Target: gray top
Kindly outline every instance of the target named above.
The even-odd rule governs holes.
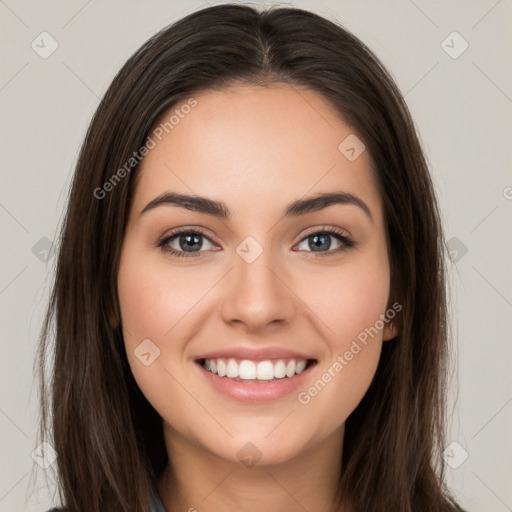
[[[151,504],[151,512],[166,512],[166,510],[163,505],[161,501],[160,497],[157,491],[154,491]],[[60,512],[64,509],[60,508],[53,508],[47,511],[48,512]]]
[[[155,490],[153,495],[151,512],[166,512],[166,510],[163,505],[161,501],[160,497],[157,491]]]

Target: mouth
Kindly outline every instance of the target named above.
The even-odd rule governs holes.
[[[302,359],[294,358],[272,359],[257,361],[248,359],[228,358],[202,358],[195,361],[199,365],[207,372],[221,378],[236,382],[248,384],[268,384],[288,381],[293,379],[305,372],[318,362],[316,359]]]
[[[313,369],[319,362],[315,359],[300,359],[296,358],[284,359],[273,359],[259,360],[228,358],[202,358],[195,360],[196,366],[209,388],[232,400],[245,403],[260,404],[279,400],[308,386],[307,382],[311,379]]]

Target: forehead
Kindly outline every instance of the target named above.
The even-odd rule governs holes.
[[[257,208],[290,202],[305,195],[334,190],[356,194],[379,211],[380,203],[370,156],[365,150],[355,160],[351,160],[338,148],[342,142],[355,135],[352,129],[344,122],[331,104],[315,91],[286,84],[278,84],[267,88],[247,85],[233,87],[223,91],[208,90],[192,96],[195,102],[185,101],[174,106],[160,118],[150,134],[155,144],[141,162],[135,204],[139,209],[159,194],[168,190],[220,199],[238,210],[251,206]]]

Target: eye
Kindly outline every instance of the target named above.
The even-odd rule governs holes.
[[[355,243],[341,231],[335,228],[322,228],[322,230],[313,232],[303,239],[297,247],[304,246],[313,248],[311,251],[306,250],[306,252],[316,252],[318,256],[331,255],[334,253],[342,252],[355,246]],[[331,250],[331,241],[334,237],[339,245],[339,246]]]
[[[201,230],[182,229],[167,235],[158,242],[157,246],[168,252],[174,256],[183,257],[198,257],[204,245],[203,241],[206,240],[211,247],[207,247],[207,249],[215,248],[216,247],[205,234]]]
[[[201,230],[193,229],[180,229],[164,236],[156,245],[160,248],[173,256],[182,257],[197,257],[201,256],[201,249],[205,249],[204,244],[206,240],[206,250],[219,249]],[[335,228],[322,228],[321,230],[313,231],[298,244],[299,250],[316,253],[316,256],[324,256],[329,255],[347,250],[355,246],[355,243],[341,231]],[[334,237],[338,246],[331,250],[331,241]],[[313,250],[301,248],[299,247],[305,244]]]

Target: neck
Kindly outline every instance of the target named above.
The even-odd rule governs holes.
[[[224,460],[192,443],[174,430],[164,420],[164,433],[170,462],[157,483],[160,496],[167,512],[189,511],[212,512],[216,511],[263,510],[267,512],[318,510],[329,512],[350,512],[349,497],[344,497],[344,504],[339,504],[336,498],[341,471],[341,461],[343,438],[343,426],[321,442],[298,454],[291,460],[277,464],[246,466],[242,463]]]

